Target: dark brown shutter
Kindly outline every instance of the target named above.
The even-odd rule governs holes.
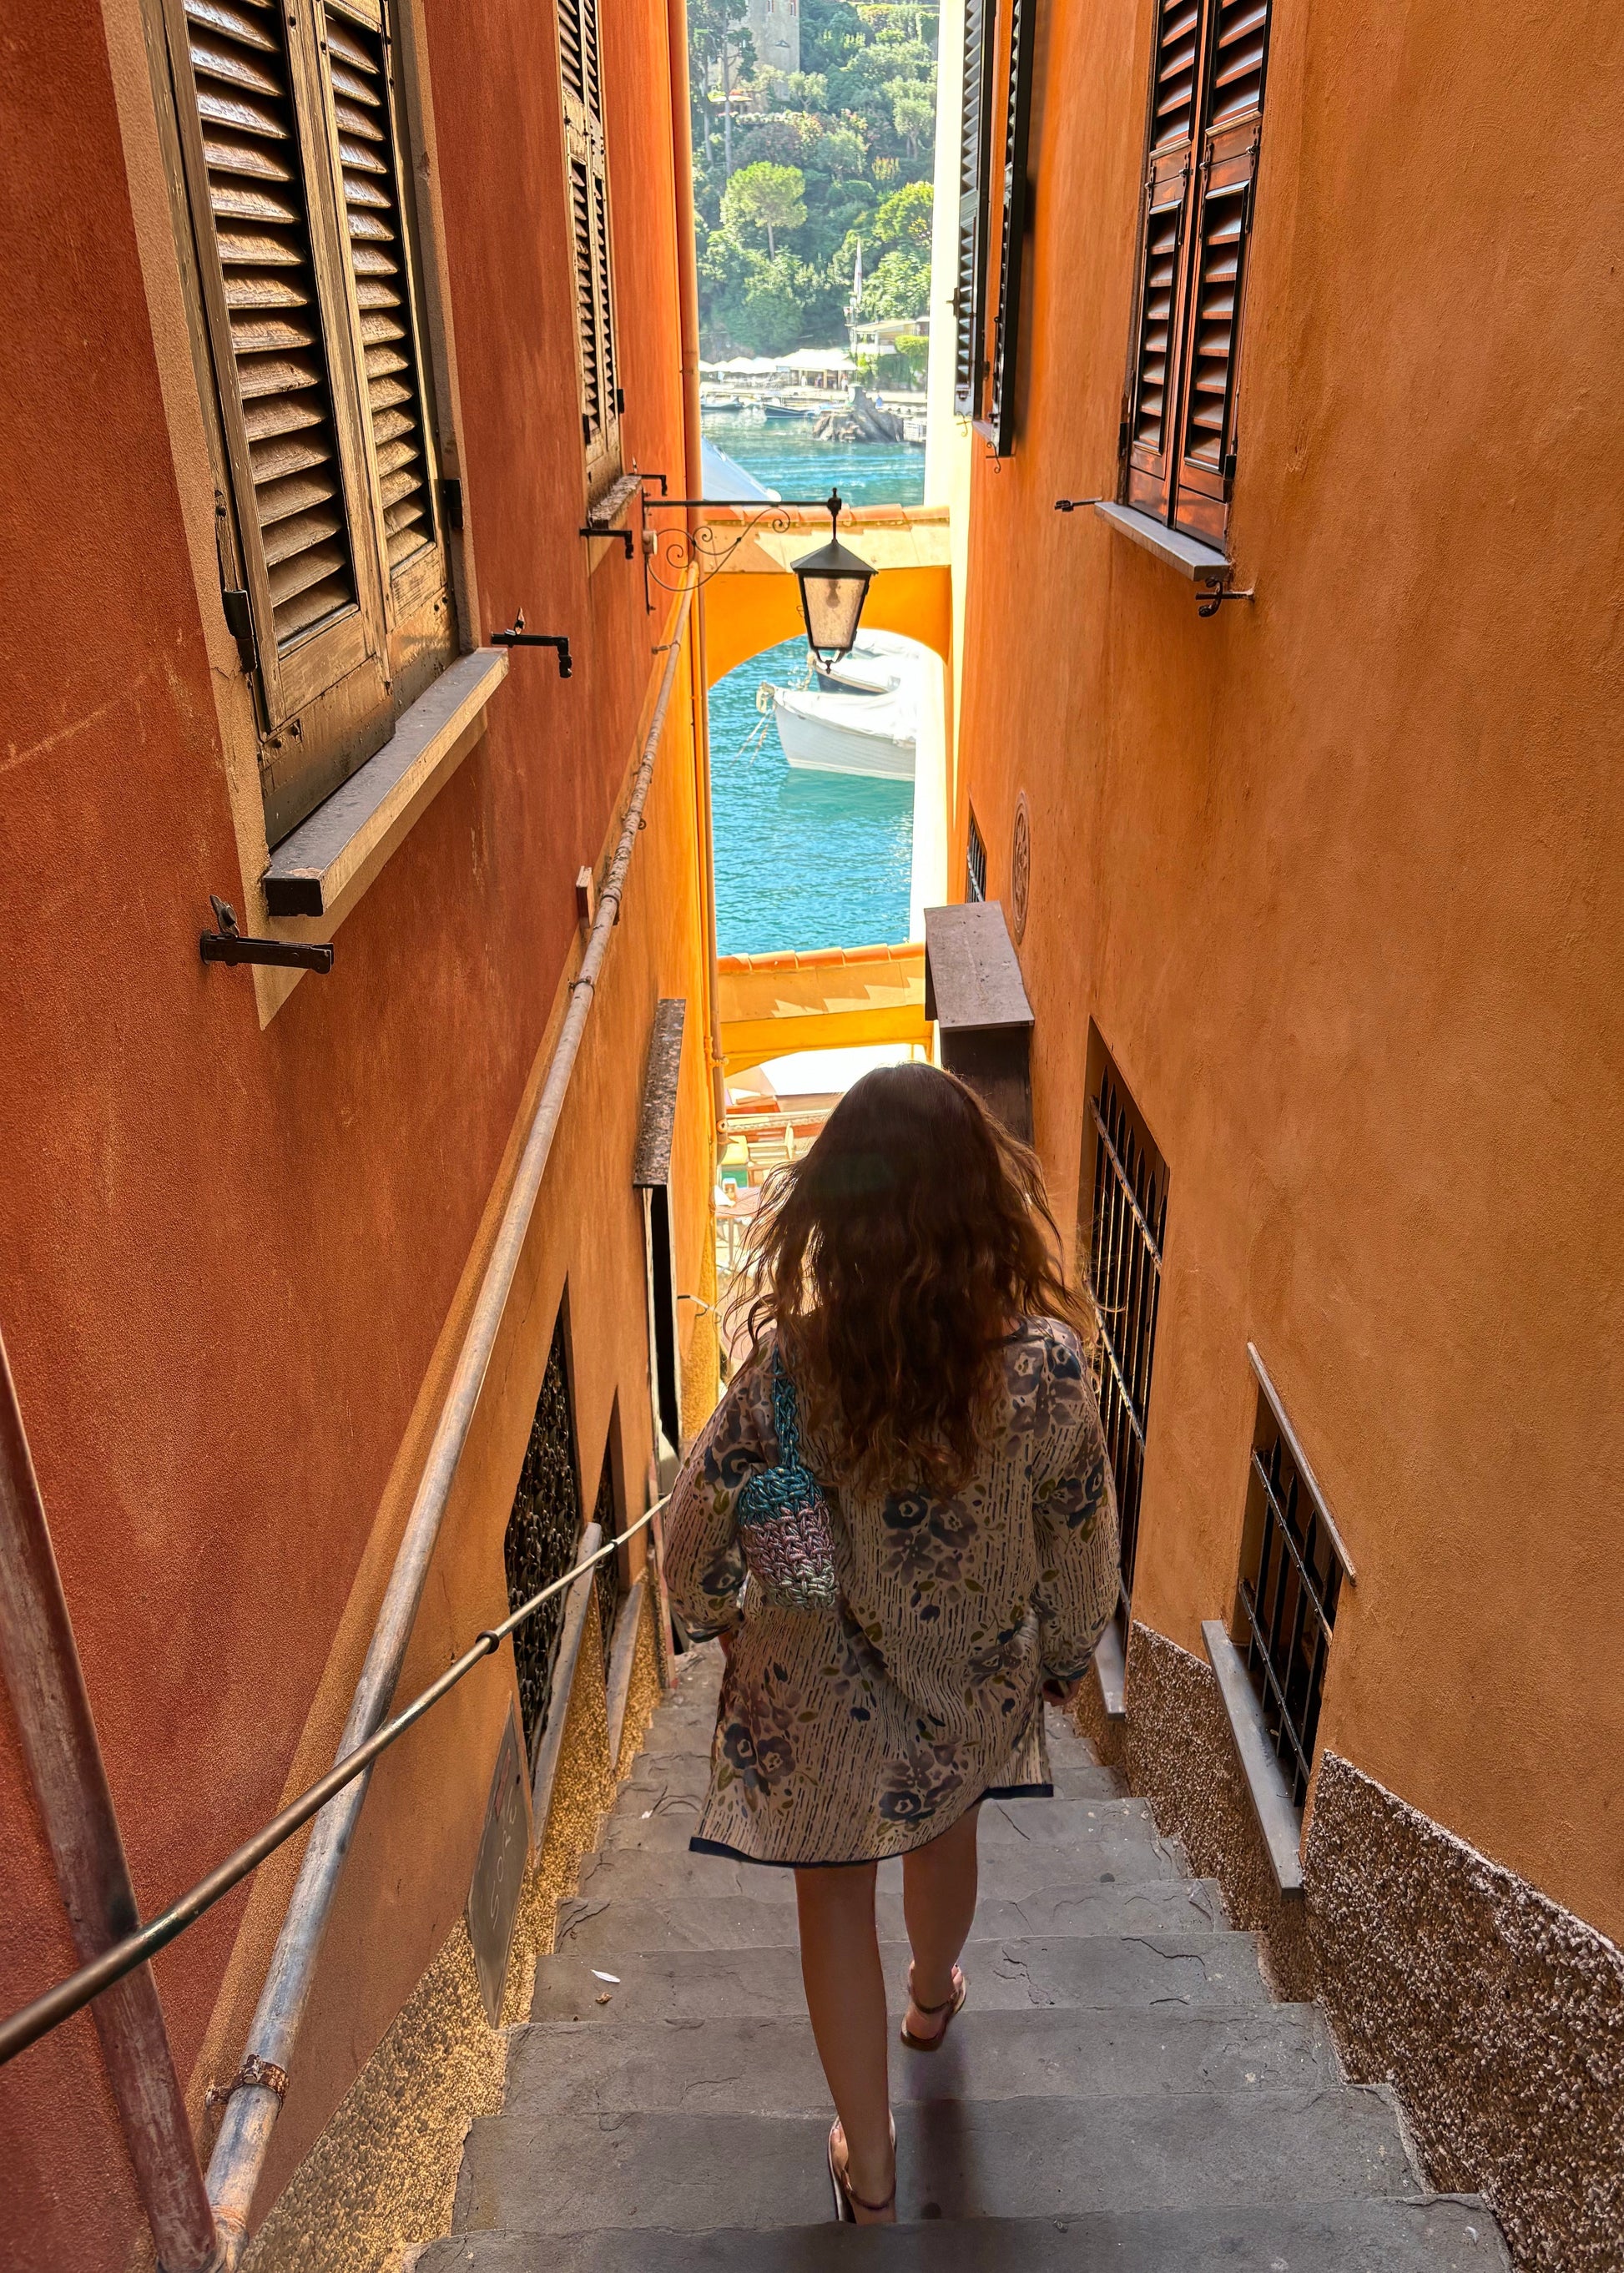
[[[1222,544],[1237,458],[1236,391],[1247,254],[1252,213],[1269,31],[1269,0],[1208,0],[1210,16],[1201,109],[1203,130],[1199,174],[1193,191],[1189,266],[1191,281],[1178,453],[1172,479],[1173,521],[1186,532]]]
[[[328,67],[349,257],[359,320],[363,393],[372,442],[385,553],[391,578],[402,574],[436,538],[432,454],[410,270],[410,251],[403,213],[387,51],[382,37],[329,6],[326,11]]]
[[[615,351],[598,0],[559,0],[559,33],[583,439],[590,489],[599,489],[620,470],[619,388]]]
[[[955,312],[954,410],[959,416],[975,418],[980,413],[985,364],[987,247],[990,108],[988,99],[996,0],[965,0],[958,227],[953,302]]]
[[[336,434],[334,391],[315,273],[311,212],[293,94],[284,10],[259,0],[185,0],[185,34],[227,329],[221,385],[234,391],[248,465],[241,535],[260,574],[250,579],[267,595],[275,651],[279,656],[358,600],[353,549]]]
[[[1000,274],[990,370],[989,431],[996,456],[1009,456],[1013,448],[1016,383],[1027,207],[1030,120],[1034,64],[1036,0],[1012,0],[1005,120]]]
[[[1184,289],[1184,251],[1199,69],[1204,0],[1162,0],[1156,24],[1148,108],[1147,170],[1141,206],[1139,274],[1132,354],[1129,379],[1128,501],[1164,516],[1170,491]]]

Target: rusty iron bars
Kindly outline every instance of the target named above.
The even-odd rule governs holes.
[[[1115,1069],[1107,1065],[1093,1107],[1097,1138],[1089,1275],[1100,1318],[1099,1391],[1102,1422],[1112,1463],[1118,1512],[1122,1598],[1125,1609],[1133,1582],[1167,1204],[1168,1174],[1138,1128]]]
[[[42,1502],[4,1346],[0,1339],[0,1655],[77,1953],[93,1962],[124,1942],[139,1913]],[[94,2012],[109,2080],[161,2265],[167,2273],[204,2273],[220,2262],[215,2229],[150,1965],[141,1962],[118,1969]]]
[[[376,1757],[427,1572],[524,1244],[628,876],[668,710],[693,594],[685,589],[620,836],[459,1356],[441,1410],[329,1776],[312,1789],[298,1822],[316,1819],[211,2157],[206,2183],[218,2247],[211,2260],[178,2259],[165,2273],[232,2272],[245,2245],[252,2203],[278,2115],[328,1918]],[[8,2057],[138,1967],[226,1889],[209,1892],[216,1873],[122,1946],[130,1963],[111,1963],[112,1951],[0,2027],[0,2057]],[[175,2141],[146,2107],[146,2095],[172,2062],[154,1995],[148,2014],[149,2036],[127,2040],[130,2086],[157,2183],[165,2155],[177,2157],[165,2185],[184,2187],[186,2163],[196,2164],[189,2134]],[[275,1839],[269,1826],[250,1847],[263,1849],[226,1883],[234,1884],[298,1825],[289,1822]],[[449,1674],[408,1709],[417,1718],[451,1685]],[[88,1972],[96,1977],[82,1996],[64,1997]],[[484,1636],[463,1669],[490,1651]],[[31,1662],[24,1662],[22,1678],[38,1678]],[[221,1867],[229,1872],[247,1849]]]

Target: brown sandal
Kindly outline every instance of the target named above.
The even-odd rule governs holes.
[[[901,2040],[907,2048],[921,2052],[933,2052],[942,2044],[952,2020],[963,2007],[967,1995],[967,1978],[956,1963],[952,1969],[953,1989],[948,1999],[935,2006],[916,2007],[927,2018],[944,2012],[946,2016],[940,2029],[931,2037],[921,2037],[911,2033],[905,2021],[900,2031]],[[914,2003],[912,1987],[912,1965],[909,1970],[909,1999]]]
[[[893,2184],[888,2195],[880,2202],[871,2202],[854,2194],[846,2171],[837,2164],[835,2149],[836,2135],[843,2135],[838,2119],[831,2128],[828,2142],[828,2168],[834,2193],[837,2222],[857,2224],[856,2212],[859,2208],[876,2220],[894,2207],[897,2192],[895,2168],[895,2121],[891,2126],[893,2156]]]

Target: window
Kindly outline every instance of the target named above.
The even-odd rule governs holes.
[[[510,1612],[569,1570],[575,1560],[583,1527],[566,1340],[566,1309],[560,1304],[531,1429],[504,1539],[504,1559]],[[568,1597],[568,1589],[556,1594],[515,1630],[513,1638],[527,1756],[533,1772],[546,1722],[553,1672]]]
[[[594,499],[620,473],[620,418],[622,399],[617,378],[607,195],[598,0],[560,0],[558,20],[583,431],[589,498]]]
[[[1237,375],[1267,54],[1271,0],[1160,0],[1153,52],[1137,301],[1127,389],[1125,500],[1193,536],[1222,545],[1237,454]]]
[[[982,902],[986,899],[987,881],[987,852],[973,809],[969,814],[966,852],[966,899],[970,902]]]
[[[1003,191],[999,281],[989,371],[989,416],[980,425],[999,458],[1011,454],[1014,442],[1015,386],[1027,212],[1027,168],[1035,39],[1036,0],[1012,0],[1003,152]]]
[[[681,1442],[681,1371],[678,1332],[678,1291],[671,1178],[675,1114],[680,1085],[687,1005],[682,998],[661,998],[651,1024],[632,1181],[642,1199],[647,1291],[650,1403],[662,1490],[668,1488]]]
[[[604,1666],[607,1677],[618,1611],[625,1592],[624,1548],[617,1548],[615,1552],[602,1558],[595,1567],[595,1589]],[[622,1527],[620,1519],[615,1457],[618,1436],[618,1405],[605,1444],[598,1489],[591,1519],[602,1528],[602,1545],[620,1539]]]
[[[1345,1566],[1342,1545],[1311,1471],[1259,1364],[1259,1383],[1237,1604],[1237,1641],[1296,1808],[1303,1806],[1313,1765],[1325,1673]]]
[[[387,17],[379,1],[165,0],[169,49],[203,326],[212,367],[221,572],[227,613],[256,688],[267,841],[274,845],[391,736],[395,718],[450,658],[455,648],[417,285],[417,255],[402,156],[405,139]]]
[[[1133,1583],[1166,1221],[1169,1175],[1164,1162],[1096,1029],[1091,1031],[1089,1088],[1094,1143],[1084,1146],[1085,1174],[1092,1159],[1092,1193],[1084,1193],[1090,1230],[1089,1279],[1101,1317],[1096,1363],[1101,1420],[1112,1464],[1117,1504],[1123,1599],[1130,1599]]]
[[[955,262],[954,412],[958,416],[974,419],[980,416],[986,369],[985,332],[990,108],[988,99],[996,0],[965,0],[963,59],[960,115],[959,198]]]

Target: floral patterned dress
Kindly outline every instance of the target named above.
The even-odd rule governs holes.
[[[723,1682],[709,1789],[692,1848],[771,1864],[815,1865],[868,1862],[928,1844],[983,1797],[1050,1792],[1040,1685],[1082,1673],[1117,1601],[1117,1548],[1114,1489],[1089,1370],[1074,1333],[1055,1319],[1034,1318],[1005,1341],[1004,1416],[964,1489],[949,1497],[918,1489],[860,1493],[841,1483],[816,1437],[808,1435],[803,1457],[823,1487],[833,1520],[838,1602],[830,1611],[794,1611],[763,1603],[748,1580],[735,1512],[740,1491],[756,1468],[777,1464],[768,1366],[760,1357],[736,1377],[684,1467],[667,1517],[666,1568],[672,1599],[695,1638],[734,1634]]]

